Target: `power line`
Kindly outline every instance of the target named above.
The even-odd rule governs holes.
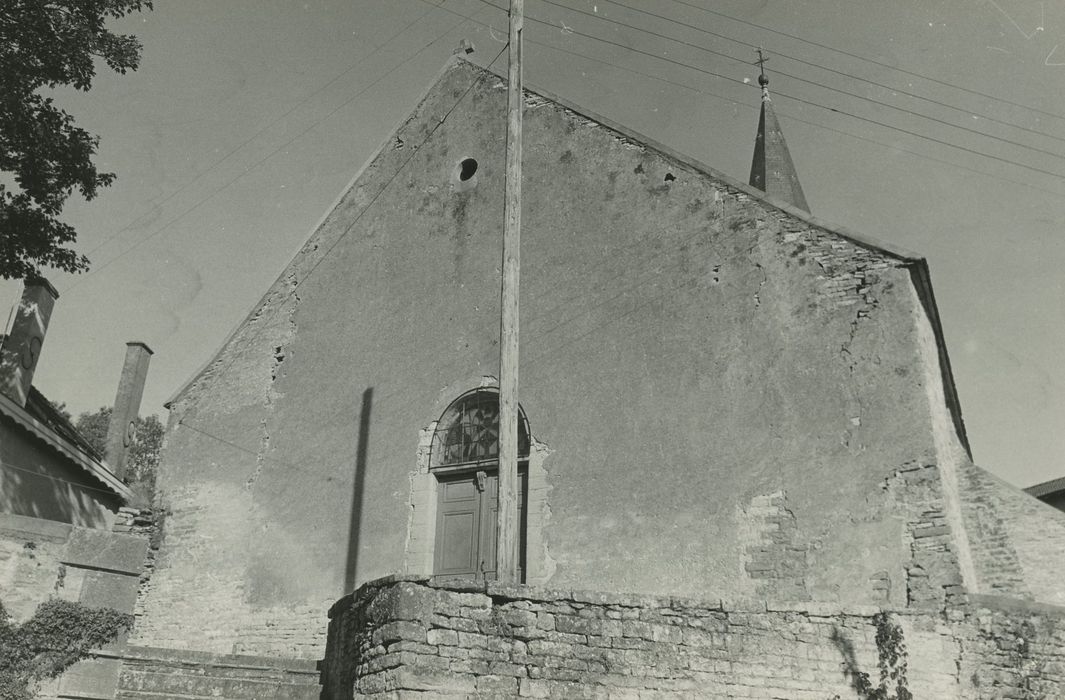
[[[952,84],[933,77],[905,69],[880,61],[830,46],[789,33],[752,22],[734,17],[719,11],[709,9],[684,0],[672,0],[673,2],[735,22],[753,27],[840,54],[934,83],[1020,108],[1055,118],[1065,120],[1065,116],[1054,113],[975,90]]]
[[[319,119],[313,122],[297,134],[277,147],[262,158],[228,181],[209,195],[201,199],[183,212],[150,234],[139,240],[114,257],[73,281],[62,293],[67,293],[86,279],[102,271],[137,248],[151,240],[200,207],[220,194],[233,184],[248,175],[252,170],[271,158],[282,150],[352,102],[361,95],[374,87],[394,72],[414,59],[464,22],[460,21],[440,33],[431,41],[396,65],[344,102]]]
[[[675,264],[656,270],[653,275],[647,275],[635,284],[623,287],[604,300],[592,306],[583,308],[576,314],[537,334],[538,339],[551,337],[566,327],[571,327],[573,323],[594,309],[599,308],[614,302],[626,294],[646,285],[663,280],[662,273],[670,271],[683,265],[687,261],[681,261]],[[550,356],[555,355],[564,348],[581,339],[610,323],[614,323],[630,315],[638,310],[671,294],[684,286],[687,280],[675,285],[670,285],[661,293],[643,300],[634,307],[620,314],[608,317],[601,323],[581,334],[564,340],[561,344],[546,350],[534,356],[527,364],[532,365],[537,364]],[[207,436],[221,441],[250,454],[259,454],[251,450],[234,444],[223,438],[218,437],[198,428],[193,429]],[[737,259],[745,255],[750,255],[751,249],[747,248],[736,252],[736,254],[722,259],[722,263]],[[396,171],[384,186],[386,190],[410,160],[409,159],[399,166]],[[469,362],[465,357],[458,360],[439,364],[435,369],[440,369],[446,366],[456,365],[460,362]],[[393,392],[378,399],[378,401],[387,401],[399,395],[400,392]],[[543,314],[532,319],[533,323],[550,314]],[[354,221],[342,235],[347,235],[355,223]],[[258,334],[257,332],[248,342],[254,343]],[[689,238],[706,232],[699,231],[692,234]],[[469,89],[459,98],[460,102],[470,90]],[[699,92],[693,88],[679,84],[677,85]],[[374,203],[376,197],[367,206],[368,210]],[[189,427],[194,427],[188,422],[182,422]],[[567,52],[580,56],[584,55],[573,52]],[[489,65],[495,62],[501,52]],[[299,284],[307,280],[306,276]],[[365,214],[365,209],[359,216]],[[654,79],[655,76],[646,75]],[[628,70],[619,66],[623,70]],[[657,255],[665,254],[662,252]],[[225,367],[221,372],[224,373]]]
[[[491,73],[487,71],[469,85],[441,118],[437,119],[425,136],[417,146],[410,148],[410,152],[406,159],[401,163],[378,191],[354,218],[304,275],[294,283],[281,300],[277,302],[268,318],[262,318],[258,327],[248,340],[248,344],[254,344],[272,319],[281,312],[285,302],[292,298],[301,286],[307,282],[336,247],[352,230],[355,226],[373,207],[380,197],[413,159],[424,144],[428,142],[470,92]],[[503,55],[509,45],[505,44],[489,63],[488,68]],[[235,353],[231,360],[220,370],[219,374],[225,374],[238,357]],[[227,345],[236,338],[232,337],[227,340]],[[183,425],[184,418],[178,422]]]
[[[586,337],[595,331],[629,316],[637,310],[662,299],[684,286],[685,280],[679,284],[668,285],[664,291],[645,300],[623,313],[609,317],[591,329],[537,354],[525,362],[524,367],[534,366],[568,346]],[[536,340],[541,341],[551,336],[596,308],[600,308],[645,285],[662,279],[662,274],[688,264],[689,260],[681,260],[675,264],[662,268],[647,278],[635,284],[624,286],[609,298],[584,308],[580,312],[548,329],[535,334]],[[283,460],[260,455],[258,451],[244,447],[201,427],[195,426],[183,417],[178,424],[242,452],[272,461],[278,464],[291,466],[302,471],[310,472]],[[391,415],[387,409],[383,412],[379,405],[399,396],[403,390],[398,390],[376,398],[374,412],[376,419]],[[430,368],[436,375],[461,364],[470,362],[467,357],[440,362]],[[754,247],[744,247],[732,255],[719,257],[716,262],[722,265],[750,255]],[[680,244],[706,232],[701,228],[677,243]],[[650,260],[666,254],[670,250],[661,250],[651,253]],[[665,231],[670,227],[664,225],[660,230]],[[249,343],[253,343],[257,337],[253,336]]]
[[[849,73],[774,50],[774,55],[884,89],[982,119],[1065,143],[1064,138],[943,102]],[[617,21],[596,13],[591,13],[550,0],[541,1],[570,11],[644,32],[747,65],[746,61],[726,53],[707,48],[670,36]],[[693,26],[671,18],[611,0],[602,0],[611,4],[715,37],[736,43],[754,49],[754,45],[699,27]],[[907,111],[893,105],[781,71],[773,71],[779,75],[892,108]],[[1031,147],[976,130],[917,113],[919,116],[987,137],[1001,140],[1027,148]],[[1054,154],[1064,158],[1063,154]]]
[[[153,207],[160,207],[198,181],[226,161],[233,155],[268,129],[275,125],[349,73],[389,44],[408,29],[428,15],[436,6],[431,5],[425,11],[394,34],[377,45],[369,52],[307,96],[299,100],[289,109],[252,133],[249,137],[235,146],[204,170],[194,175],[192,179],[178,187]],[[106,237],[84,255],[90,256],[118,236],[132,228],[143,215],[127,225]]]
[[[1065,180],[1065,175],[963,146],[957,145],[935,137],[925,135],[836,108],[823,105],[804,98],[800,98],[775,90],[773,94],[803,103],[913,136],[919,138],[1025,169],[1041,174]],[[581,36],[626,50],[696,71],[717,78],[747,86],[742,80],[704,69],[673,59],[661,56],[616,42],[567,28],[567,33]],[[552,23],[526,15],[526,20],[553,27]],[[478,0],[498,10],[503,9],[486,0]]]
[[[820,124],[787,112],[779,112],[790,119],[814,128],[833,132],[903,153],[907,153],[921,159],[950,166],[994,180],[1016,184],[1020,186],[1059,197],[1065,198],[1065,193],[1045,189],[1030,183],[987,173],[972,167],[933,157],[919,151],[905,149],[893,144],[886,144],[874,139]],[[690,92],[728,102],[748,110],[757,111],[758,107],[687,84],[607,61],[588,54],[542,42],[525,36],[526,42],[583,59],[629,72],[634,75],[683,88]],[[472,18],[468,18],[477,25],[491,29],[490,26]],[[452,10],[444,11],[460,16],[464,16]],[[429,0],[418,0],[425,3]]]
[[[794,121],[819,129],[836,133],[910,155],[920,159],[951,166],[993,180],[1012,183],[1026,188],[1065,199],[1065,193],[1053,191],[1031,183],[991,174],[979,169],[933,157],[919,151],[902,148],[894,144],[886,144],[880,141],[805,119],[788,112],[778,112]],[[622,70],[634,75],[683,88],[690,92],[721,100],[751,110],[758,110],[750,104],[743,102],[687,84],[607,61],[588,54],[542,42],[529,37],[524,37],[527,43],[564,53]],[[477,25],[491,29],[491,26],[470,17],[469,19]],[[460,13],[445,8],[445,12],[462,17]],[[425,3],[429,0],[418,0]]]
[[[83,484],[47,474],[41,472],[23,465],[17,465],[13,463],[4,461],[0,461],[0,468],[8,469],[28,473],[34,476],[50,480],[55,482],[68,484],[79,489],[95,491],[107,494],[113,497],[117,495],[114,490],[103,489]]]

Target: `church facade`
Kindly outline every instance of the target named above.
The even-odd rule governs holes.
[[[751,187],[554,98],[530,92],[525,97],[521,374],[521,576],[528,585],[609,593],[935,608],[981,591],[1063,605],[1064,556],[1046,544],[1065,538],[1065,517],[977,468],[971,459],[926,264],[919,256],[831,226],[809,215],[770,103],[764,100]],[[158,484],[167,515],[153,575],[141,594],[133,643],[147,646],[316,659],[325,647],[325,610],[365,581],[392,574],[478,580],[493,578],[501,225],[503,219],[505,82],[492,73],[458,59],[448,65],[411,115],[358,175],[289,266],[204,369],[174,396]]]

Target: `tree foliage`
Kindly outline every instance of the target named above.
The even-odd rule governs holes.
[[[42,92],[64,85],[87,92],[95,75],[97,58],[120,74],[138,67],[142,46],[134,36],[115,34],[105,28],[105,21],[150,8],[152,0],[4,0],[0,5],[0,170],[14,179],[15,187],[0,181],[0,277],[14,279],[36,276],[41,265],[72,272],[87,270],[89,260],[68,246],[77,239],[74,228],[58,219],[65,201],[76,190],[88,201],[114,180],[114,174],[98,172],[92,160],[99,138],[74,125],[74,119]]]
[[[164,431],[164,426],[156,415],[136,418],[135,431],[126,459],[126,481],[132,485],[142,485],[146,495],[154,490],[155,481]],[[112,412],[111,407],[101,407],[97,411],[80,413],[74,425],[98,453],[102,455],[106,452],[106,440]]]

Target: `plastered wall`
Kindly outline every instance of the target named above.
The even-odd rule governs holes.
[[[769,205],[743,189],[535,96],[526,98],[523,224],[521,403],[545,455],[536,580],[546,585],[696,596],[710,588],[730,596],[859,604],[941,600],[959,587],[956,502],[943,487],[927,383],[942,370],[920,333],[927,316],[911,283],[911,260],[859,244]],[[142,602],[137,638],[143,644],[184,648],[194,623],[200,650],[315,657],[322,649],[321,610],[359,582],[410,569],[412,531],[429,496],[417,482],[420,439],[439,412],[473,382],[497,373],[499,224],[502,219],[504,123],[484,116],[502,112],[505,92],[501,79],[460,62],[450,69],[365,170],[216,358],[174,401],[158,484],[168,516],[155,574]],[[916,512],[898,481],[915,468],[927,476]],[[455,179],[463,158],[478,160],[476,176],[463,184]]]

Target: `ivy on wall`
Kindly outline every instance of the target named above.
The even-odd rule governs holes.
[[[875,640],[878,657],[879,682],[874,684],[872,676],[858,667],[853,646],[849,641],[845,639],[838,628],[834,630],[832,639],[840,649],[844,657],[845,674],[850,677],[852,687],[862,700],[913,700],[913,694],[909,691],[907,678],[908,656],[902,628],[892,620],[888,613],[880,612],[873,616],[872,620],[876,628]],[[839,700],[840,696],[836,695],[834,700]]]
[[[134,616],[109,609],[87,607],[80,604],[59,599],[50,599],[39,606],[32,617],[21,625],[13,625],[9,614],[0,601],[0,700],[32,700],[40,681],[56,677],[76,662],[88,656],[91,649],[114,640],[121,631],[130,630]]]

